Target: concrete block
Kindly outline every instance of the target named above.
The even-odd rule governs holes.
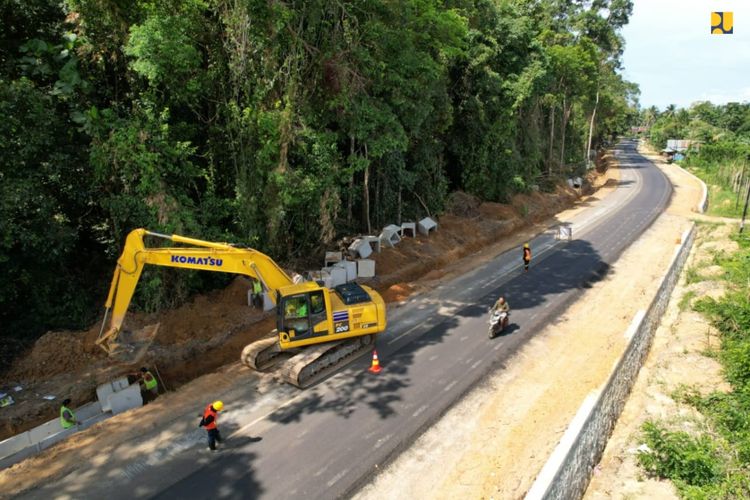
[[[108,399],[108,403],[113,415],[117,415],[133,408],[142,406],[143,402],[139,385],[134,384],[125,389],[110,395]]]
[[[129,383],[127,377],[121,377],[112,381],[112,386],[115,392],[117,392],[125,389],[129,387]]]
[[[418,225],[418,229],[419,233],[428,236],[430,231],[436,231],[438,224],[434,220],[429,217],[426,217],[419,221]]]
[[[102,408],[100,402],[96,401],[95,402],[89,403],[83,406],[74,409],[74,413],[76,414],[76,418],[81,422],[85,421],[91,418],[96,417],[102,413]]]
[[[357,277],[357,266],[356,262],[352,261],[344,261],[345,268],[347,273],[347,281],[354,281]]]
[[[4,469],[22,461],[31,456],[39,452],[37,449],[38,445],[31,445],[19,451],[14,454],[4,458],[0,458],[0,470]]]
[[[334,264],[343,260],[342,252],[338,251],[339,252],[326,252],[325,255],[324,267],[328,267],[333,264]]]
[[[96,390],[97,398],[101,406],[102,411],[107,412],[111,411],[108,401],[109,396],[115,392],[113,388],[111,383],[106,383],[98,386]]]
[[[63,430],[60,424],[59,418],[54,419],[34,428],[29,431],[32,444],[40,443],[51,436],[61,433]]]
[[[399,243],[401,239],[400,232],[400,227],[392,225],[384,228],[379,237],[383,245],[390,247],[395,247]]]
[[[35,444],[36,451],[41,451],[48,448],[57,443],[65,439],[71,435],[79,431],[81,427],[74,427],[64,430],[58,427],[59,432],[44,439]]]
[[[330,272],[331,268],[324,268],[317,271],[309,271],[310,278],[316,282],[322,283],[324,287],[331,288],[331,274]]]
[[[380,253],[381,251],[381,241],[380,237],[376,236],[372,236],[371,235],[367,236],[363,236],[362,239],[365,241],[367,241],[375,252]]]
[[[347,282],[355,280],[357,276],[357,267],[356,262],[352,261],[341,261],[333,266],[333,268],[337,268],[344,269],[346,273],[346,280]]]
[[[388,230],[386,231],[394,232],[398,233],[399,237],[403,236],[401,228],[401,226],[393,224],[390,224],[384,228],[384,231]]]
[[[358,277],[363,278],[370,278],[375,276],[375,261],[370,259],[361,259],[357,261],[357,273]]]
[[[410,236],[412,237],[416,237],[416,223],[414,222],[405,222],[401,224],[401,234],[402,238],[406,236],[406,232],[410,230]]]
[[[572,240],[572,225],[568,224],[566,225],[562,225],[558,226],[558,231],[556,235],[556,239],[563,240],[568,240],[568,241]]]
[[[372,248],[368,242],[361,239],[355,239],[352,243],[348,248],[349,251],[353,253],[358,255],[362,258],[368,258],[372,253]]]
[[[30,432],[27,431],[4,440],[0,442],[0,458],[9,457],[32,445],[32,442],[30,438]]]
[[[330,267],[331,284],[331,288],[347,282],[347,273],[346,269],[339,267]]]

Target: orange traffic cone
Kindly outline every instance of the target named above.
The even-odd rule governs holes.
[[[378,358],[377,351],[373,350],[372,364],[368,371],[372,373],[380,373],[381,369]]]

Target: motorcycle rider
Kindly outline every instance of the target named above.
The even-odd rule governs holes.
[[[491,309],[491,314],[497,311],[504,312],[507,314],[503,320],[502,328],[506,328],[509,320],[509,314],[510,308],[508,303],[503,296],[500,296],[496,302]]]
[[[491,312],[495,312],[497,310],[504,312],[509,313],[510,308],[508,303],[503,296],[500,296],[494,305],[491,310]]]

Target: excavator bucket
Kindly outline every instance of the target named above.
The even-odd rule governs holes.
[[[112,339],[109,340],[108,350],[110,358],[117,362],[124,364],[136,364],[143,358],[151,345],[160,327],[160,322],[134,331],[124,331],[119,333],[116,340]]]

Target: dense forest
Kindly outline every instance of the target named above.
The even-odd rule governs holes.
[[[48,329],[83,327],[99,313],[113,267],[127,231],[137,227],[251,245],[282,261],[323,248],[343,234],[369,232],[386,223],[441,212],[451,191],[463,190],[484,200],[503,201],[519,191],[551,189],[561,177],[584,170],[593,150],[632,123],[638,89],[618,74],[623,43],[620,31],[632,11],[632,0],[298,0],[2,0],[0,40],[0,263],[0,322],[4,346],[31,340]],[[174,305],[222,277],[151,270],[139,285],[138,306],[151,310]]]

